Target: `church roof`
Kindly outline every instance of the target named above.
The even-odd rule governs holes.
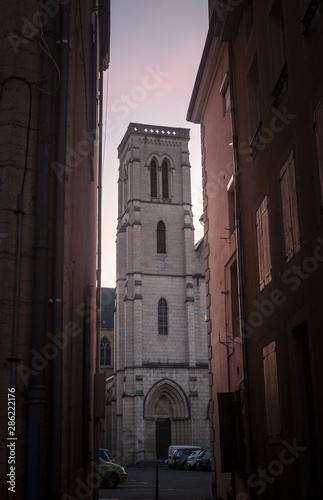
[[[101,326],[105,328],[114,328],[114,312],[115,304],[116,288],[101,288]]]

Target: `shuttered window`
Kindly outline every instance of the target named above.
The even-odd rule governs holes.
[[[245,456],[241,406],[240,391],[235,392],[217,393],[218,401],[219,420],[220,442],[221,472],[225,472],[240,471],[244,470],[244,462]]]
[[[278,379],[277,370],[276,347],[275,340],[263,349],[263,363],[264,379],[265,395],[266,411],[267,433],[268,441],[271,443],[276,443],[281,441],[281,428],[280,409],[279,398]]]
[[[155,161],[154,160],[151,162],[150,169],[150,177],[151,193],[151,197],[157,197],[157,166]]]
[[[266,196],[260,206],[256,213],[257,244],[258,250],[258,261],[259,283],[260,291],[271,281],[272,277],[271,262],[270,243],[269,224],[268,202]]]
[[[280,182],[282,206],[283,226],[284,231],[285,253],[285,258],[287,263],[300,249],[300,235],[298,211],[297,195],[295,175],[294,156],[292,151],[287,161],[282,168],[280,172]]]
[[[319,173],[320,178],[321,198],[321,212],[323,208],[323,97],[320,102],[315,111],[314,117],[315,125],[316,141],[318,161]]]

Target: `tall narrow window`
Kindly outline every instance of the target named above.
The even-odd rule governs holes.
[[[163,221],[159,221],[157,225],[157,253],[166,253],[166,229],[165,225]]]
[[[163,298],[161,298],[158,303],[158,333],[163,335],[167,335],[168,333],[167,317],[168,313],[168,309],[166,300]]]
[[[281,430],[280,407],[279,401],[278,378],[277,371],[276,348],[275,340],[263,349],[263,362],[264,378],[265,394],[266,410],[267,432],[268,441],[271,443],[276,443],[281,441]]]
[[[253,1],[251,0],[246,0],[244,10],[245,20],[246,40],[248,40],[253,26]]]
[[[321,214],[323,214],[323,99],[322,97],[315,111],[314,116],[316,139],[317,154],[319,171],[320,182],[321,192]]]
[[[233,175],[232,175],[229,182],[227,186],[228,202],[228,216],[229,214],[228,226],[229,234],[231,235],[235,230],[235,196],[234,183],[234,179]]]
[[[151,193],[151,197],[157,197],[157,166],[155,161],[154,159],[151,163],[150,168],[150,179]]]
[[[105,336],[101,339],[100,346],[100,365],[103,366],[110,366],[111,364],[111,344],[109,339]]]
[[[260,206],[256,213],[257,242],[258,252],[258,260],[259,282],[259,286],[261,291],[271,280],[271,260],[270,245],[269,224],[268,201],[266,196]]]
[[[232,336],[235,337],[240,335],[239,327],[239,309],[238,286],[237,262],[236,259],[230,267],[230,282],[231,302],[231,306],[232,328]]]
[[[223,106],[223,116],[225,116],[230,107],[230,93],[229,78],[228,73],[226,73],[222,83],[219,91],[222,96]]]
[[[251,146],[252,153],[253,157],[257,151],[257,146],[261,138],[262,134],[261,116],[260,93],[260,87],[258,67],[257,54],[256,54],[248,74],[247,84],[248,88],[249,113],[250,129],[250,134],[252,138],[250,146]]]
[[[163,199],[168,199],[169,197],[169,176],[168,165],[166,161],[164,161],[162,165],[162,195]]]
[[[280,1],[276,0],[273,5],[269,17],[269,24],[271,59],[272,86],[273,90],[272,93],[274,105],[276,103],[287,89],[287,80],[288,76],[287,69],[285,51],[284,22],[282,14],[282,7]]]
[[[284,165],[280,172],[280,182],[282,206],[283,225],[284,229],[285,253],[285,258],[287,262],[300,250],[300,234],[298,212],[298,208],[297,197],[293,151],[292,151],[287,161]]]

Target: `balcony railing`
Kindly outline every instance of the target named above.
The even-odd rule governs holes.
[[[287,86],[288,76],[287,68],[287,64],[285,63],[280,74],[274,89],[272,93],[273,101],[273,105],[275,105],[278,101],[284,90],[286,90]]]
[[[312,23],[318,12],[317,12],[319,8],[320,8],[322,4],[322,0],[311,0],[304,17],[302,21],[302,23],[304,26],[303,36],[307,36],[310,30]]]
[[[251,154],[251,155],[253,159],[256,155],[258,149],[257,148],[258,143],[259,143],[263,133],[262,124],[262,122],[260,121],[255,132],[250,144]]]

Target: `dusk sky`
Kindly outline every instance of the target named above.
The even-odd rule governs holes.
[[[203,211],[202,206],[200,129],[199,125],[186,122],[186,115],[205,41],[208,27],[207,0],[111,0],[111,52],[110,67],[105,73],[104,89],[108,99],[104,106],[105,127],[104,132],[103,200],[102,243],[102,287],[115,287],[116,277],[115,271],[116,261],[117,191],[118,167],[117,148],[125,133],[130,122],[135,122],[162,126],[185,127],[191,129],[191,139],[189,143],[192,187],[192,199],[196,242],[203,234],[203,229],[199,222],[199,218]]]

